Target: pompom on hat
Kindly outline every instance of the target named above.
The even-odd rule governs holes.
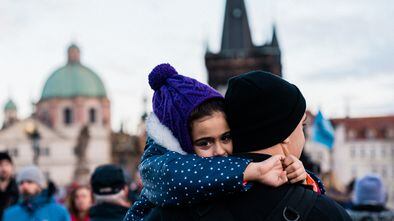
[[[189,118],[192,111],[201,104],[210,99],[223,99],[222,95],[211,87],[196,80],[179,74],[170,64],[160,64],[153,69],[149,75],[149,86],[155,91],[152,99],[153,111],[161,123],[170,129],[173,134],[178,140],[182,149],[187,153],[192,153],[194,152],[189,130]]]
[[[153,69],[149,76],[149,84],[153,90],[157,90],[166,83],[166,80],[171,77],[178,75],[177,71],[170,65],[168,64],[160,64]]]

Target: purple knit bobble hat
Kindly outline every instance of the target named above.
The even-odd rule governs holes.
[[[173,134],[178,140],[182,149],[188,153],[194,153],[189,130],[189,123],[188,121],[191,111],[204,102],[210,99],[216,98],[223,99],[223,96],[218,92],[209,86],[197,81],[197,80],[184,76],[178,74],[176,70],[169,64],[160,64],[153,69],[149,75],[149,83],[154,92],[152,103],[153,105],[153,111],[160,121],[163,124],[170,129]]]

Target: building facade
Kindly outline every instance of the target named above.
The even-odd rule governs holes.
[[[5,121],[3,128],[0,132],[0,151],[7,150],[12,154],[17,168],[36,163],[48,177],[60,185],[67,185],[73,181],[88,183],[89,174],[97,165],[111,162],[111,152],[110,103],[103,83],[98,75],[89,68],[83,65],[80,60],[80,49],[74,44],[67,49],[68,60],[66,64],[53,72],[48,78],[43,88],[40,99],[36,104],[34,113],[28,119],[17,120],[17,114],[16,105],[12,105],[8,101],[4,108]]]
[[[380,117],[347,118],[337,119],[332,119],[331,121],[335,129],[335,141],[332,153],[326,148],[309,140],[306,145],[306,149],[311,155],[314,160],[320,162],[323,170],[327,171],[332,168],[337,179],[342,185],[346,185],[352,180],[363,176],[369,173],[374,173],[381,176],[387,189],[388,197],[388,203],[389,207],[394,208],[394,116],[384,116]]]

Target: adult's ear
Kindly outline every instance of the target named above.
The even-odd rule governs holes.
[[[288,145],[290,142],[289,136],[288,138],[286,138],[283,142],[282,140],[282,144],[284,144]]]
[[[288,148],[290,143],[290,139],[288,138],[285,139],[285,140],[280,143],[280,145],[282,149],[284,155],[287,156],[291,153],[289,152]]]

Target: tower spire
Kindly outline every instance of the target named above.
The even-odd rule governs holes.
[[[273,29],[272,33],[273,33],[272,35],[271,46],[278,47],[279,47],[279,43],[277,37],[276,30],[276,26],[277,25],[273,24]]]
[[[224,18],[222,38],[221,51],[225,53],[229,51],[243,51],[252,48],[253,45],[251,35],[250,29],[248,21],[246,8],[245,5],[244,0],[227,0],[226,5]]]

